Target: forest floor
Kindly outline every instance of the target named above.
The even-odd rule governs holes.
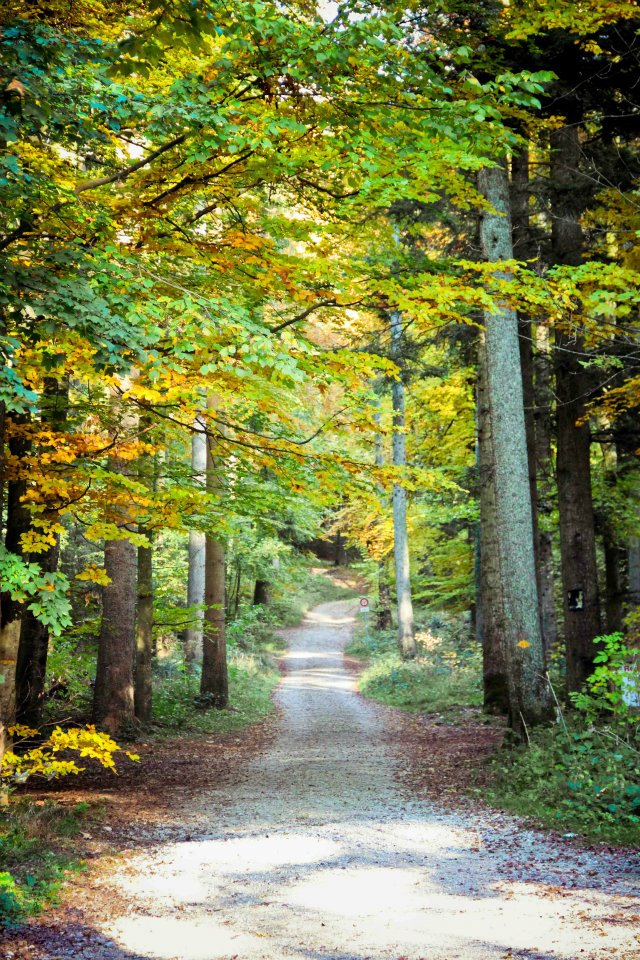
[[[60,906],[18,930],[0,935],[0,956],[9,960],[272,960],[290,958],[349,960],[587,960],[640,960],[640,856],[625,850],[585,847],[573,839],[531,829],[527,824],[464,797],[462,790],[483,774],[479,760],[490,753],[500,732],[473,720],[449,727],[365,701],[354,688],[358,664],[342,655],[355,621],[357,600],[324,603],[309,613],[301,627],[289,630],[275,715],[263,725],[225,736],[161,743],[140,766],[128,768],[115,785],[100,777],[73,787],[61,783],[55,794],[65,804],[105,798],[108,816],[84,836],[89,869],[71,879]]]

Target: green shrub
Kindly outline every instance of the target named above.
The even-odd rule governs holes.
[[[371,630],[368,635],[361,626],[348,648],[348,653],[369,662],[359,681],[359,688],[363,694],[391,706],[396,706],[411,712],[454,713],[461,708],[482,705],[481,672],[481,653],[479,647],[452,623],[438,620],[437,626],[442,632],[440,636],[427,629],[417,631],[418,657],[409,661],[403,661],[400,656],[394,631]]]
[[[622,670],[638,654],[627,647],[620,633],[595,639],[601,648],[596,657],[596,668],[581,692],[570,696],[575,709],[566,719],[562,714],[554,727],[531,732],[528,745],[501,752],[493,763],[495,778],[489,795],[492,800],[516,812],[532,815],[548,824],[581,832],[594,838],[633,843],[640,841],[640,717],[637,711],[627,705],[623,696],[624,678]]]

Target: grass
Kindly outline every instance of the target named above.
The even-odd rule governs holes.
[[[395,631],[372,631],[367,638],[361,625],[347,649],[349,654],[365,661],[367,665],[359,680],[359,688],[364,695],[387,705],[397,707],[407,711],[438,714],[453,721],[465,708],[482,706],[481,652],[477,646],[454,621],[447,621],[439,617],[432,618],[428,625],[416,632],[418,655],[414,660],[404,661],[398,652]]]
[[[279,674],[273,665],[266,667],[255,657],[244,654],[235,656],[229,667],[229,699],[231,707],[225,710],[199,709],[194,706],[199,692],[199,677],[195,675],[189,676],[179,672],[160,683],[154,693],[154,719],[157,733],[162,736],[179,734],[223,734],[246,727],[266,718],[273,710],[272,693],[279,679]]]
[[[79,858],[77,840],[80,833],[89,828],[102,817],[102,806],[98,804],[80,803],[70,808],[51,800],[44,801],[21,797],[0,811],[0,863],[3,869],[0,873],[0,927],[18,925],[30,915],[38,914],[47,906],[55,903],[60,887],[69,874],[82,868],[83,864]]]

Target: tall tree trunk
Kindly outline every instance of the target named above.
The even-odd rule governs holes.
[[[398,630],[398,640],[401,653],[404,658],[414,658],[417,651],[414,629],[407,522],[407,495],[404,486],[398,482],[394,482],[393,489],[394,550]],[[402,471],[406,467],[405,420],[405,404],[404,385],[401,372],[400,379],[393,381],[392,390],[393,422],[393,465]],[[400,312],[394,311],[390,316],[391,347],[392,357],[398,366],[402,366],[402,320]]]
[[[498,551],[504,598],[504,658],[507,674],[511,726],[521,735],[528,726],[549,719],[550,709],[543,641],[540,625],[531,503],[517,317],[514,311],[498,302],[494,309],[485,312],[488,381],[493,450]],[[496,212],[484,212],[480,230],[483,252],[488,262],[497,262],[512,259],[513,253],[510,218],[508,178],[504,166],[481,170],[479,178],[480,188]],[[509,275],[497,270],[496,276],[506,284],[509,280]]]
[[[504,654],[505,634],[503,584],[499,559],[498,519],[496,499],[494,455],[492,441],[485,337],[481,335],[479,345],[477,398],[477,431],[478,443],[477,456],[480,509],[478,625],[480,624],[483,656],[483,690],[485,711],[490,713],[509,714],[509,697]]]
[[[93,705],[93,721],[114,736],[134,720],[134,672],[137,555],[136,548],[130,541],[123,539],[106,541],[104,562],[105,570],[111,581],[103,590],[102,618]]]
[[[548,534],[540,529],[539,518],[539,486],[538,466],[541,460],[537,448],[537,441],[545,439],[536,437],[536,424],[535,409],[536,405],[534,343],[534,327],[527,314],[519,314],[519,336],[529,473],[538,592],[541,611],[541,621],[545,650],[550,650],[557,637],[555,618],[553,574],[550,553],[551,540]],[[531,260],[536,254],[531,237],[529,206],[530,187],[529,180],[529,153],[526,147],[512,156],[511,177],[512,224],[514,257],[519,260]]]
[[[135,716],[142,723],[150,723],[152,719],[153,686],[152,667],[154,649],[153,628],[153,603],[154,599],[153,582],[153,529],[149,524],[140,523],[137,531],[148,539],[148,545],[137,547],[137,580],[135,676],[134,707]],[[155,457],[145,454],[139,458],[139,479],[151,492],[155,492],[157,468]],[[150,415],[146,414],[140,417],[139,429],[141,438],[145,437],[154,425]]]
[[[152,677],[153,642],[153,561],[152,530],[144,525],[140,525],[138,531],[150,540],[149,546],[139,546],[137,550],[137,588],[136,633],[135,688],[134,702],[135,716],[142,723],[150,723],[152,719],[153,684]]]
[[[9,743],[8,728],[14,724],[16,719],[16,678],[20,636],[25,607],[23,603],[14,600],[7,591],[0,593],[0,678],[0,762]],[[7,487],[7,505],[5,547],[9,553],[22,557],[23,553],[21,541],[22,534],[28,532],[30,525],[30,515],[23,502],[27,487],[26,477],[19,475],[9,480]],[[13,460],[20,462],[31,449],[30,441],[23,436],[12,436],[8,442],[9,451]],[[3,424],[2,449],[4,453],[6,439],[4,434],[10,418],[5,418]],[[26,423],[25,418],[15,418],[16,422]],[[0,802],[5,802],[5,797],[0,795]]]
[[[629,538],[627,549],[628,579],[628,604],[631,610],[640,606],[640,536],[634,535]],[[640,516],[640,508],[636,506],[636,516]]]
[[[590,385],[589,378],[581,364],[584,342],[579,332],[560,328],[556,337],[557,455],[557,477],[566,654],[567,690],[578,691],[592,672],[596,648],[592,640],[601,633],[594,513],[592,495],[590,455],[590,431],[588,423],[577,423],[583,418]],[[579,128],[575,123],[551,133],[551,175],[554,198],[552,245],[555,263],[576,267],[582,261],[583,239],[580,223],[579,164],[580,155]]]
[[[187,603],[189,607],[202,607],[204,602],[205,584],[205,534],[198,530],[189,530],[188,559]],[[202,645],[204,612],[200,608],[193,624],[184,633],[184,658],[187,671],[191,674],[195,663],[202,658]],[[192,433],[191,446],[191,462],[193,478],[197,484],[205,484],[207,465],[207,437],[201,428]],[[198,418],[196,428],[204,426]]]
[[[226,647],[225,586],[226,579],[224,542],[208,532],[206,538],[205,563],[205,603],[202,670],[200,694],[208,697],[214,707],[221,709],[228,705],[228,677]],[[207,488],[210,493],[220,495],[224,486],[222,474],[224,460],[215,451],[213,447],[214,442],[209,436],[208,441],[207,476]],[[214,412],[217,408],[217,403],[214,397],[208,397],[207,410]]]
[[[111,582],[103,588],[102,616],[93,704],[93,721],[114,736],[134,720],[134,694],[135,684],[137,548],[125,538],[105,541],[104,562],[105,570]],[[126,529],[132,529],[134,524],[125,507],[117,506],[106,514],[124,533]],[[135,431],[135,418],[122,407],[120,401],[113,400],[113,410],[120,413],[120,429]],[[126,474],[129,464],[112,457],[109,467],[112,472]],[[125,390],[128,385],[126,381],[122,385]]]
[[[40,725],[45,692],[49,639],[49,629],[26,608],[23,618],[18,657],[16,681],[17,685],[17,718],[20,723],[36,728]],[[68,381],[61,382],[51,377],[45,378],[41,406],[41,421],[57,434],[65,429],[68,409]],[[56,534],[54,543],[45,551],[37,555],[37,561],[43,573],[57,573],[60,553],[60,536]],[[58,517],[56,512],[47,518],[56,521]]]
[[[553,561],[553,538],[550,530],[545,529],[544,518],[552,514],[555,497],[555,490],[552,445],[552,415],[553,393],[551,386],[551,371],[552,365],[549,328],[539,324],[536,330],[537,351],[535,358],[535,445],[539,519],[538,542],[538,563],[540,571],[540,604],[542,628],[547,654],[557,645],[558,631],[555,598],[555,581]]]
[[[388,565],[386,557],[378,561],[378,598],[376,618],[376,625],[378,630],[387,630],[392,628],[392,618],[390,589]],[[382,434],[378,428],[375,441],[375,459],[376,467],[380,468],[384,467],[384,451]],[[373,417],[379,428],[381,424],[381,414],[379,403]],[[386,498],[383,498],[382,503],[383,508],[387,508]],[[382,489],[380,492],[382,497]]]

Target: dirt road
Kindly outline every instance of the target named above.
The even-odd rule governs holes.
[[[519,827],[517,822],[496,813],[448,812],[407,796],[395,775],[401,762],[387,735],[387,711],[361,699],[343,662],[342,649],[353,625],[355,603],[343,601],[319,606],[293,634],[285,674],[277,694],[280,716],[274,737],[261,754],[243,764],[228,783],[203,795],[185,812],[183,841],[158,842],[150,851],[138,853],[95,891],[96,899],[116,887],[120,896],[114,915],[96,921],[104,935],[99,945],[83,939],[74,955],[92,960],[175,960],[275,960],[279,958],[333,958],[337,960],[455,960],[640,958],[640,909],[635,858],[613,860]],[[65,949],[50,956],[68,957]]]

